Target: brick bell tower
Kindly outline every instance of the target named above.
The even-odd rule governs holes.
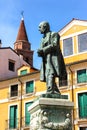
[[[29,65],[33,66],[33,51],[31,49],[31,45],[28,39],[26,30],[24,22],[24,18],[22,18],[20,24],[19,31],[18,29],[18,34],[16,40],[16,42],[14,44],[14,49],[18,54],[23,56],[23,58]]]

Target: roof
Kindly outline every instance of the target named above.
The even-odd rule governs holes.
[[[83,60],[73,62],[66,64],[66,66],[70,66],[82,63],[87,62],[87,59]]]
[[[12,79],[24,77],[32,75],[39,73],[41,72],[38,70],[30,73],[28,73],[24,75],[17,76],[13,77],[5,78],[1,80],[0,81],[1,82],[8,80],[12,80]]]
[[[18,53],[15,53],[17,52],[10,47],[1,47],[0,50],[10,49],[11,50],[17,55],[19,56]]]
[[[23,40],[28,42],[28,39],[26,30],[25,26],[24,19],[22,19],[20,25],[17,37],[16,41]]]
[[[82,20],[73,18],[68,24],[67,24],[59,31],[57,32],[61,35],[60,36],[63,34],[74,25],[87,26],[87,20]]]
[[[27,66],[25,67],[30,67],[30,68],[38,71],[40,70],[36,68],[28,64],[29,65],[24,65],[20,66],[17,70],[22,69],[20,68]]]

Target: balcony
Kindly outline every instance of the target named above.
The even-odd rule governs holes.
[[[6,126],[5,130],[19,130],[19,119],[17,117],[16,119],[12,119],[6,120]]]
[[[59,80],[59,87],[67,86],[68,85],[67,80]]]
[[[87,125],[87,107],[82,107],[84,108],[79,107],[81,108],[75,108],[74,111],[74,119],[78,121],[78,123],[84,122],[85,124],[85,121]]]
[[[17,118],[18,119],[10,119],[6,120],[6,123],[5,130],[20,130],[21,127],[23,130],[29,130],[30,121],[30,117],[22,117],[21,120]],[[22,120],[22,122],[20,121]],[[21,125],[20,123],[21,122]]]
[[[29,128],[30,122],[30,117],[26,116],[28,117],[22,117],[22,127],[25,128]]]
[[[9,96],[6,96],[10,99],[14,99],[19,97],[17,96],[20,96],[20,91],[11,91],[13,92],[9,92],[7,95]]]

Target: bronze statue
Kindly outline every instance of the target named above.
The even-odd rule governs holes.
[[[55,82],[55,78],[57,77],[62,78],[66,76],[66,71],[64,62],[63,57],[61,52],[60,47],[59,41],[60,37],[58,33],[52,32],[50,30],[50,26],[48,22],[44,21],[40,23],[39,26],[39,30],[41,33],[42,35],[43,33],[43,38],[41,40],[41,45],[37,52],[39,57],[42,57],[42,63],[40,71],[40,81],[45,82],[46,82],[47,89],[47,93],[60,93]]]

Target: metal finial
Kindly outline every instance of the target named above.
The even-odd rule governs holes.
[[[22,19],[23,21],[24,17],[24,11],[21,11]]]

